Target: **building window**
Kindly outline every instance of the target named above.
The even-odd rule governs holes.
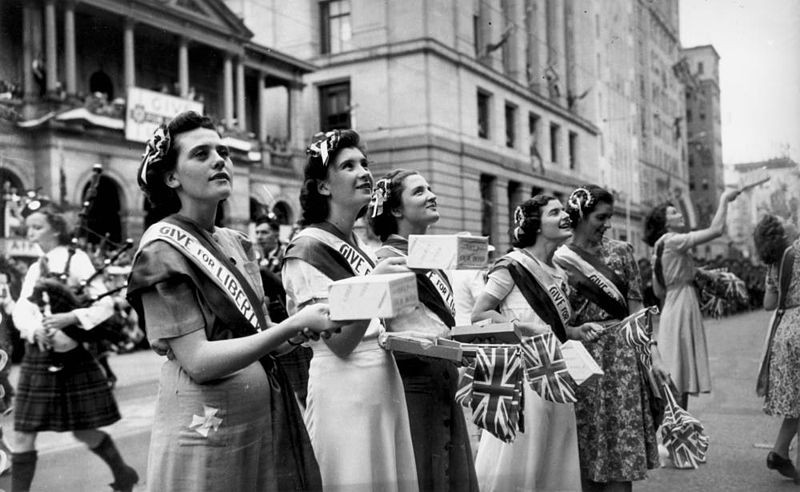
[[[698,69],[698,74],[703,74],[704,72],[704,66],[703,62],[698,62],[698,66],[697,71]]]
[[[538,147],[538,143],[540,132],[540,124],[541,118],[537,115],[533,113],[529,113],[528,122],[529,144],[529,154],[534,157],[541,159],[541,156]]]
[[[506,104],[505,108],[506,142],[506,146],[513,149],[516,145],[517,107],[511,104]]]
[[[578,134],[570,131],[568,134],[569,144],[569,169],[576,169],[577,165],[578,141]]]
[[[338,53],[350,49],[351,32],[350,17],[351,8],[350,4],[350,0],[331,0],[320,2],[321,44],[321,53],[328,54]]]
[[[475,55],[478,59],[482,56],[484,43],[483,40],[483,31],[481,23],[481,18],[480,13],[474,13],[473,16],[473,42],[475,51]]]
[[[328,131],[334,129],[350,128],[350,82],[345,82],[320,87],[320,127],[322,131]]]
[[[560,127],[558,124],[552,123],[550,125],[550,159],[552,163],[556,164],[559,162],[558,155],[558,151],[560,135]]]
[[[480,178],[481,212],[481,235],[488,236],[490,244],[493,243],[494,207],[494,191],[495,177],[490,175],[481,174]]]
[[[483,91],[479,90],[477,95],[478,125],[478,137],[488,139],[490,135],[489,129],[490,107],[491,95]]]
[[[691,122],[692,120],[692,112],[691,110],[687,110],[686,114],[687,116],[687,122]]]

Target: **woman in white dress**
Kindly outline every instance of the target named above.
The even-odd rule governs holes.
[[[340,334],[328,340],[312,343],[313,357],[310,364],[306,413],[304,417],[321,472],[324,490],[349,491],[417,491],[417,477],[403,387],[393,356],[378,345],[378,336],[383,328],[379,319],[355,321],[343,326]],[[309,304],[327,300],[329,284],[333,281],[360,275],[407,272],[404,258],[387,258],[376,265],[353,231],[354,223],[363,213],[370,200],[372,189],[372,177],[357,133],[350,130],[334,130],[323,135],[309,146],[305,177],[300,199],[306,228],[298,233],[286,250],[282,278],[287,295],[287,307],[290,314]]]
[[[599,335],[599,325],[591,323],[576,327],[569,324],[571,310],[567,301],[568,287],[566,274],[552,262],[554,251],[572,236],[570,220],[562,205],[555,197],[538,195],[520,205],[515,212],[514,250],[499,260],[490,271],[485,289],[478,298],[472,314],[473,321],[488,319],[497,322],[513,320],[519,329],[530,336],[551,332],[563,343],[566,339],[593,340]],[[542,399],[526,382],[524,389],[524,431],[511,443],[505,443],[486,432],[482,435],[476,459],[476,468],[481,492],[525,490],[548,491],[577,491],[581,489],[581,482],[576,423],[573,405],[555,403]]]

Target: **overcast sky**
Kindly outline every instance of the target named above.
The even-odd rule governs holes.
[[[788,153],[796,162],[800,162],[800,0],[680,0],[680,19],[681,41],[684,47],[712,44],[720,55],[720,75],[723,160],[725,164],[763,160]]]

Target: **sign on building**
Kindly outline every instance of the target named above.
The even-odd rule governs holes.
[[[180,112],[191,110],[203,114],[203,103],[163,93],[135,87],[130,87],[127,94],[127,107],[125,121],[125,136],[127,140],[145,143],[152,135],[159,124],[172,118]]]
[[[4,238],[0,240],[0,251],[7,256],[14,257],[38,258],[43,253],[37,244],[22,238]]]

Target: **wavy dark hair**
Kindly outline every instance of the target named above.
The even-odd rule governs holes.
[[[541,227],[541,217],[542,209],[551,201],[558,200],[556,197],[544,194],[538,194],[519,205],[518,209],[521,213],[521,223],[517,224],[516,211],[515,212],[515,228],[513,234],[512,246],[519,248],[523,248],[531,246],[535,244]]]
[[[643,239],[645,243],[652,247],[654,246],[657,240],[667,232],[666,223],[666,214],[667,208],[674,205],[670,202],[666,202],[654,208],[648,215],[645,220],[644,229],[644,234]]]
[[[328,168],[319,154],[309,154],[304,170],[304,181],[300,191],[300,203],[302,211],[302,217],[299,223],[303,226],[321,222],[327,219],[330,212],[329,197],[320,194],[318,190],[318,184],[328,178]],[[332,165],[341,151],[347,148],[358,148],[366,157],[366,151],[361,143],[359,135],[355,130],[340,130],[338,143],[335,148],[328,150],[328,165]],[[358,216],[363,214],[363,209]]]
[[[142,166],[146,163],[147,151],[143,157],[137,176],[138,182],[154,210],[165,216],[177,212],[181,207],[181,203],[176,191],[166,185],[164,176],[176,168],[179,151],[175,138],[179,135],[199,128],[203,128],[218,131],[213,122],[209,117],[201,115],[193,111],[186,111],[175,116],[169,123],[159,126],[168,137],[169,146],[165,156],[150,161],[145,172],[145,181],[141,180]]]
[[[379,237],[381,241],[385,241],[389,235],[398,233],[398,225],[396,217],[392,214],[392,210],[402,207],[402,194],[405,188],[404,183],[406,178],[410,176],[420,174],[415,170],[396,169],[389,172],[380,179],[389,181],[386,188],[386,199],[383,204],[382,209],[382,213],[374,217],[370,216],[368,220],[371,229],[375,235]]]
[[[780,219],[773,215],[765,215],[757,224],[754,231],[753,236],[756,252],[759,257],[765,264],[772,265],[777,265],[781,260],[784,252],[790,241],[786,238],[784,226]]]
[[[585,217],[592,213],[596,209],[599,204],[604,203],[614,206],[614,199],[613,195],[603,188],[593,184],[588,184],[579,188],[587,191],[592,199],[579,199],[577,204],[568,201],[566,205],[567,212],[574,227]]]

